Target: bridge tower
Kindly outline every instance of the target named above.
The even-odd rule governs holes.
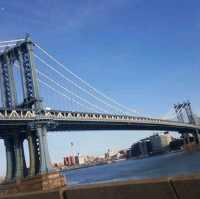
[[[188,122],[187,120],[187,122],[191,124],[196,125],[196,120],[192,110],[191,104],[188,100],[187,102],[179,103],[176,105],[174,105],[175,113],[176,111],[178,121],[183,122],[185,122],[184,117],[184,113],[186,114]],[[196,130],[196,132],[183,132],[182,135],[184,139],[186,144],[187,144],[191,141],[189,141],[189,135],[187,134],[192,133],[194,137],[197,144],[199,144],[200,142],[200,132]]]
[[[177,103],[179,104],[174,105],[175,112],[177,116],[178,121],[183,122],[184,122],[183,112],[181,111],[183,111],[183,107],[182,106],[184,105]]]
[[[192,124],[196,124],[196,121],[191,107],[191,103],[188,101],[184,103],[185,105],[185,109],[188,119],[189,123]]]
[[[0,85],[3,109],[9,110],[18,109],[23,109],[35,111],[35,113],[39,116],[43,108],[42,101],[40,97],[39,88],[36,70],[33,58],[33,46],[35,46],[28,35],[25,40],[17,43],[14,47],[5,49],[5,51],[0,54]],[[15,133],[6,132],[7,135],[4,139],[5,146],[6,150],[7,166],[6,180],[8,181],[23,178],[28,175],[33,176],[49,172],[52,168],[51,167],[48,150],[47,139],[47,128],[46,124],[39,124],[36,120],[34,123],[27,126],[27,129],[24,129],[23,132],[17,129],[13,130]],[[16,83],[14,77],[13,72],[13,68],[16,62],[17,62],[20,67],[21,78],[22,82],[23,97],[23,101],[20,105],[17,101]],[[26,138],[28,140],[30,159],[30,168],[27,168],[25,161],[23,143]]]

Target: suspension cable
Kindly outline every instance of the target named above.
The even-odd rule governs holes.
[[[60,62],[46,51],[46,50],[41,47],[36,43],[34,43],[37,48],[39,49],[46,55],[56,63],[59,65],[66,71],[75,77],[90,88],[91,89],[111,102],[125,110],[131,113],[137,113],[137,111],[135,110],[131,110],[127,107],[119,103],[115,100],[110,97],[107,96],[103,93],[95,88],[87,82],[74,73],[68,68],[63,64]]]
[[[68,78],[62,73],[57,70],[52,66],[45,61],[40,57],[34,53],[34,55],[40,62],[44,64],[49,68],[55,72],[63,78],[72,84],[76,87],[78,88],[89,95],[93,97],[100,102],[114,110],[118,110],[115,112],[124,112],[122,111],[118,108],[116,108],[112,105],[107,103],[103,100],[99,98],[93,94],[89,92],[85,89],[81,87],[73,81]]]
[[[54,80],[50,78],[45,74],[37,69],[35,70],[44,77],[58,86],[63,89],[67,92],[71,94],[72,95],[73,95],[78,98],[80,99],[91,106],[95,107],[96,109],[102,111],[102,112],[106,112],[106,111],[89,102],[89,101],[82,98],[69,90],[65,87],[61,85],[57,82]],[[15,64],[14,64],[17,68],[19,66]],[[40,81],[43,83],[41,79]]]
[[[65,87],[60,84],[56,81],[51,78],[50,78],[45,74],[42,72],[38,70],[37,71],[37,72],[48,80],[52,82],[53,83],[67,92],[72,95],[81,100],[87,104],[91,106],[96,108],[97,110],[105,112],[107,111],[103,109],[101,108],[100,108],[94,104],[85,99],[81,97],[69,90]]]
[[[48,84],[44,81],[40,79],[39,78],[39,82],[52,90],[56,93],[66,98],[66,99],[74,101],[74,102],[83,107],[85,107],[85,105],[81,103],[74,99],[72,99],[68,96],[57,90]],[[94,110],[90,108],[88,108],[91,110]]]
[[[175,114],[173,110],[173,108],[171,108],[170,111],[169,111],[165,114],[161,116],[161,119],[165,119],[166,117],[166,119],[170,117],[171,115],[174,116]]]
[[[14,39],[14,40],[0,41],[0,44],[9,43],[17,42],[20,41],[24,41],[26,39]]]
[[[173,116],[177,117],[177,114],[181,112],[182,109],[181,109],[183,106],[183,104],[181,104],[181,106],[179,110],[176,112],[174,112],[172,107],[171,109],[168,113],[163,116],[160,118],[168,118],[165,116],[169,115],[170,112],[171,113],[173,110],[172,117]]]
[[[0,48],[11,47],[11,46],[15,46],[15,44],[9,44],[7,45],[0,45]]]

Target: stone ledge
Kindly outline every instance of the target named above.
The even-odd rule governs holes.
[[[5,183],[0,185],[0,197],[11,195],[19,193],[33,192],[36,191],[44,191],[53,190],[57,188],[60,188],[65,186],[64,177],[57,172],[55,172],[53,173],[41,175],[34,177],[26,178],[22,180],[16,180],[15,182],[9,183]]]

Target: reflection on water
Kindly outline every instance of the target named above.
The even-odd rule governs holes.
[[[133,160],[121,161],[116,163],[105,165],[98,166],[76,170],[67,171],[64,173],[66,180],[69,185],[86,184],[101,182],[110,181],[114,181],[132,179],[156,178],[164,176],[188,175],[194,172],[200,172],[200,152],[189,153],[179,152],[177,153],[173,153],[160,156],[156,156],[149,158],[137,160]]]

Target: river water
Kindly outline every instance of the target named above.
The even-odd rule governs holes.
[[[138,179],[155,178],[164,177],[169,176],[167,177],[178,175],[189,175],[195,172],[200,172],[200,152],[187,153],[183,152],[178,152],[176,153],[172,153],[159,156],[156,156],[143,159],[133,160],[127,160],[105,165],[79,169],[77,170],[65,171],[64,173],[67,184],[72,186],[82,184],[87,184],[103,182],[115,181],[133,179]]]

